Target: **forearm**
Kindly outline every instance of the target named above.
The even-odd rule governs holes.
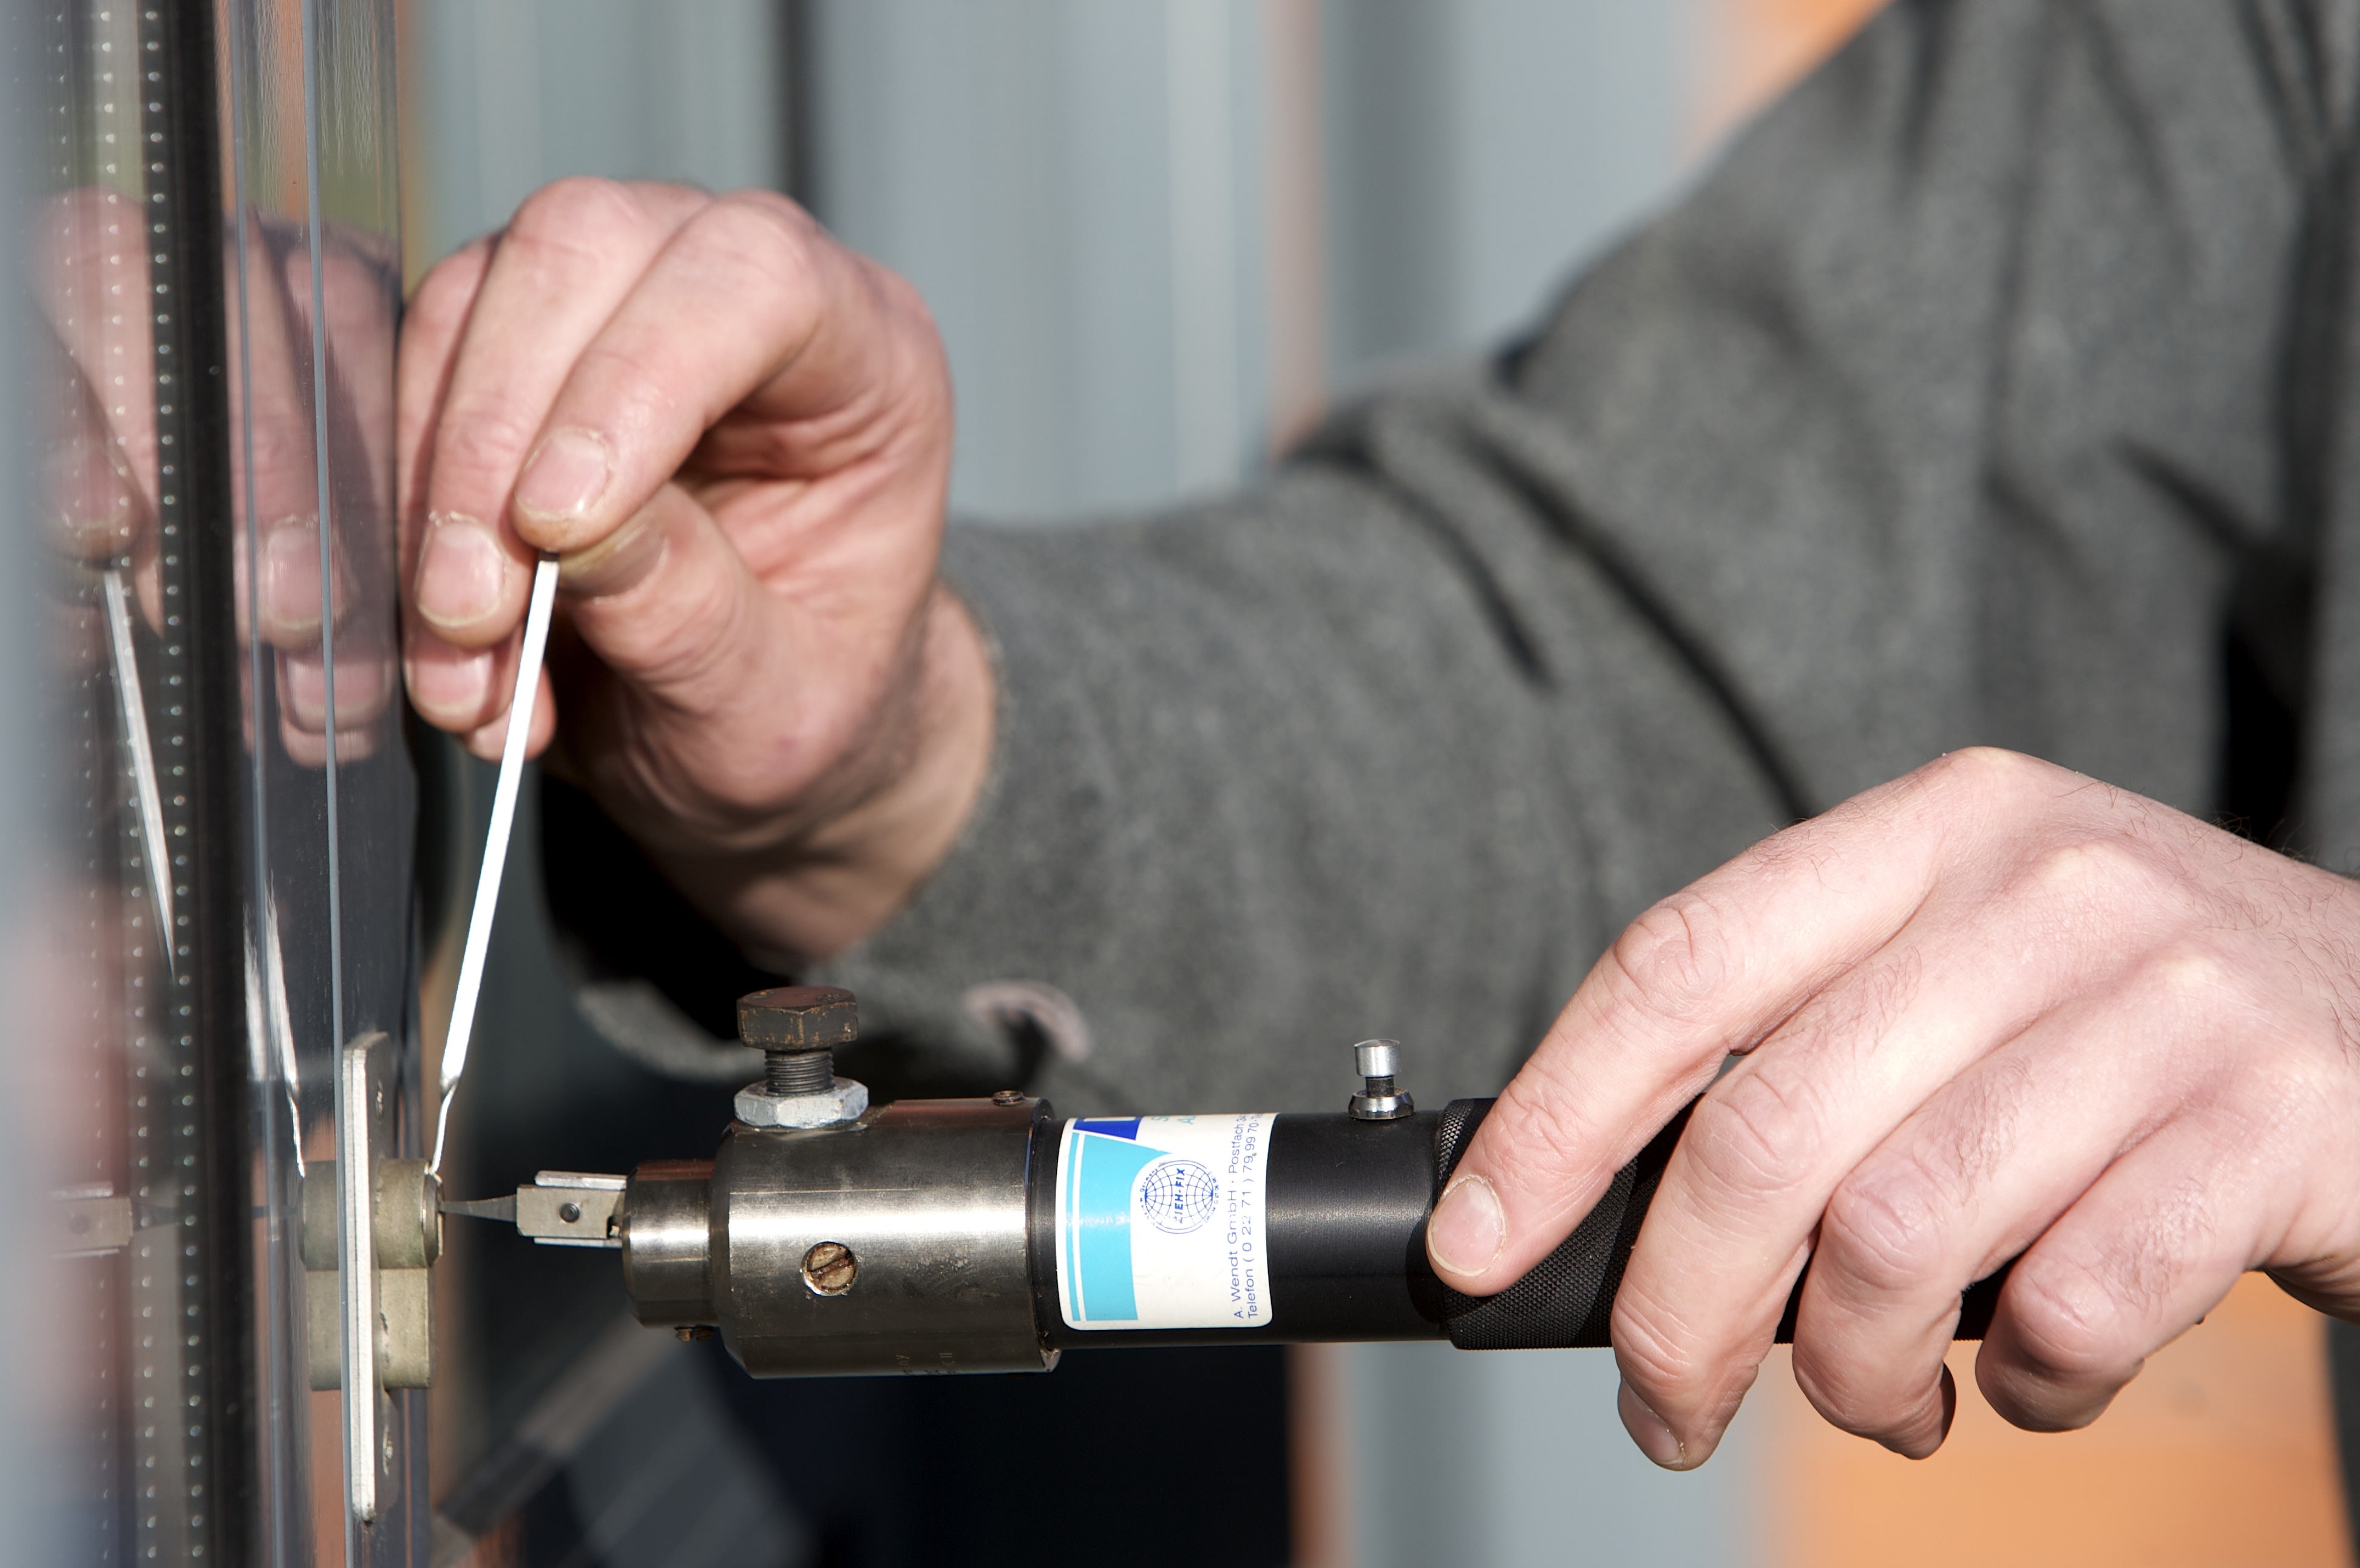
[[[1500,1083],[1596,948],[1660,878],[1702,868],[1777,819],[1757,779],[1681,674],[1632,647],[1614,692],[1570,670],[1529,669],[1458,547],[1372,477],[1315,463],[1222,509],[1044,533],[955,532],[947,569],[996,643],[1002,696],[995,777],[961,844],[908,909],[871,942],[825,969],[891,1027],[928,1039],[972,1031],[961,1002],[974,987],[1017,980],[1054,986],[1075,1003],[1093,1049],[1088,1062],[1045,1063],[1067,1097],[1148,1105],[1236,1101],[1299,1108],[1333,1098],[1335,1064],[1317,1046],[1374,1032],[1421,1041],[1420,1094],[1480,1093]],[[1553,602],[1609,601],[1568,581]],[[1661,745],[1624,733],[1636,719]]]

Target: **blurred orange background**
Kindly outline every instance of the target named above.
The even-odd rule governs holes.
[[[2284,1568],[2333,1568],[2351,1562],[2327,1391],[2323,1320],[2259,1275],[2248,1275],[2204,1323],[2159,1353],[2097,1424],[2080,1433],[2032,1434],[2007,1426],[1983,1400],[1973,1382],[1974,1345],[1957,1346],[1949,1360],[1961,1394],[1955,1428],[1935,1458],[1913,1463],[1824,1424],[1796,1387],[1783,1349],[1765,1369],[1754,1393],[1764,1505],[1764,1568],[1882,1568],[1903,1562],[1923,1568],[2223,1568],[2242,1563]]]

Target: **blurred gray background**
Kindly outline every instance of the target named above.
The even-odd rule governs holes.
[[[1147,505],[1247,480],[1329,402],[1405,361],[1483,351],[1531,322],[1578,265],[1675,191],[1691,164],[1695,0],[414,0],[409,9],[406,202],[412,276],[552,178],[582,172],[790,190],[844,238],[916,281],[945,332],[960,403],[954,506],[973,518],[1025,523]],[[1478,1356],[1423,1345],[1327,1351],[1308,1381],[1321,1454],[1338,1483],[1319,1566],[1743,1563],[1754,1465],[1745,1422],[1703,1474],[1671,1477],[1640,1460],[1614,1419],[1612,1361],[1604,1352]],[[503,942],[519,955],[546,946],[528,931]]]

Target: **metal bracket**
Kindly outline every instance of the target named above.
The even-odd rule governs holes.
[[[124,1250],[129,1246],[137,1224],[132,1199],[115,1195],[108,1183],[64,1189],[54,1193],[57,1256],[61,1258],[101,1257]]]
[[[532,1185],[517,1189],[512,1195],[488,1199],[442,1201],[442,1212],[514,1225],[521,1235],[541,1245],[621,1248],[620,1218],[628,1179],[618,1175],[562,1171],[539,1171]]]
[[[377,1373],[380,1386],[388,1390],[432,1387],[432,1265],[440,1256],[441,1230],[435,1182],[422,1160],[378,1160],[374,1162],[372,1221],[377,1295]],[[319,1391],[342,1388],[342,1320],[334,1278],[339,1267],[337,1163],[318,1162],[308,1171],[302,1186],[301,1249],[305,1268],[319,1283],[307,1293],[308,1353],[311,1386]]]
[[[424,1160],[394,1159],[397,1044],[382,1031],[371,1031],[344,1047],[337,1065],[335,1161],[311,1163],[301,1186],[300,1249],[306,1273],[307,1358],[311,1388],[343,1390],[348,1492],[355,1516],[366,1522],[376,1515],[380,1467],[391,1461],[384,1443],[387,1391],[430,1387],[432,1373],[432,1265],[439,1256],[441,1240],[438,1187]]]
[[[542,1245],[620,1248],[619,1214],[627,1182],[621,1176],[544,1171],[536,1175],[534,1186],[517,1189],[515,1219],[519,1233]]]

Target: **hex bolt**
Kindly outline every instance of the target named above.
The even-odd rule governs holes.
[[[1362,1080],[1362,1090],[1350,1098],[1349,1112],[1357,1120],[1382,1122],[1405,1118],[1415,1112],[1413,1098],[1398,1089],[1399,1042],[1386,1039],[1360,1041],[1354,1048],[1357,1070]]]
[[[766,989],[739,998],[738,1030],[742,1042],[766,1051],[765,1088],[779,1096],[826,1094],[834,1083],[833,1049],[858,1040],[858,1028],[856,1000],[848,990],[825,986],[789,986]]]

